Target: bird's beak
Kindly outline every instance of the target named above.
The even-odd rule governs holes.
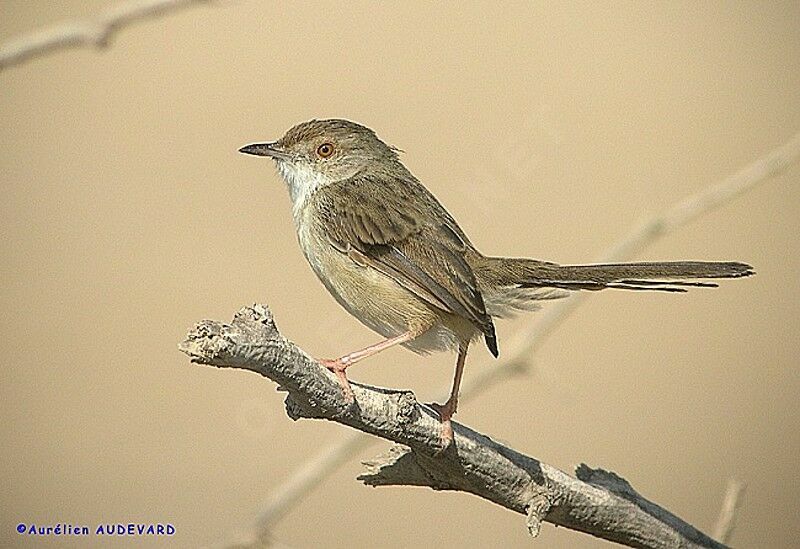
[[[279,160],[285,160],[289,158],[289,155],[281,149],[277,142],[271,142],[267,143],[253,144],[245,146],[239,149],[239,152],[246,154],[258,156],[264,156]]]

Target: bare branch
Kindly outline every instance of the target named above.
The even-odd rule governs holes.
[[[784,144],[761,157],[733,175],[695,195],[682,200],[660,214],[639,225],[597,258],[597,262],[621,261],[632,257],[651,244],[697,218],[730,201],[777,175],[800,158],[800,132]],[[532,355],[560,323],[592,294],[584,292],[550,304],[538,315],[531,329],[520,331],[505,347],[501,358],[483,367],[469,370],[476,373],[468,377],[462,387],[461,402],[465,401],[509,377],[526,371],[530,365]],[[269,529],[307,494],[344,462],[375,440],[356,432],[349,434],[305,462],[272,496],[259,514],[256,528]],[[446,398],[449,386],[441,389],[442,398]]]
[[[275,490],[261,507],[254,524],[254,539],[259,539],[268,534],[271,529],[280,519],[294,508],[304,497],[342,465],[346,463],[362,450],[376,443],[378,439],[370,437],[359,431],[351,431],[332,443],[307,460],[299,467]],[[460,399],[463,403],[492,385],[504,380],[506,376],[518,375],[523,369],[505,361],[506,367],[480,373],[469,378],[463,383]],[[443,391],[442,401],[448,395]]]
[[[741,498],[745,490],[745,484],[734,479],[730,479],[727,484],[726,491],[718,520],[714,530],[714,538],[723,543],[728,543],[734,530],[737,511],[741,502]]]
[[[100,49],[107,47],[114,34],[123,28],[136,22],[154,18],[196,5],[207,4],[211,0],[141,0],[123,4],[110,8],[93,20],[67,22],[13,39],[0,48],[0,71],[12,66],[21,64],[31,59],[61,50],[80,47],[92,47]]]
[[[542,520],[632,547],[662,548],[673,547],[720,547],[724,546],[635,492],[628,482],[614,474],[582,465],[577,469],[577,478],[498,443],[461,424],[454,423],[455,443],[443,452],[440,446],[440,424],[436,412],[418,402],[412,393],[354,384],[356,405],[347,405],[335,376],[280,334],[266,305],[256,305],[239,310],[230,324],[207,320],[195,325],[179,348],[197,363],[250,370],[271,379],[287,392],[286,411],[292,419],[309,418],[330,420],[397,443],[387,455],[369,464],[369,471],[359,478],[369,485],[414,485],[472,493],[525,516],[525,524],[532,536],[538,534]]]

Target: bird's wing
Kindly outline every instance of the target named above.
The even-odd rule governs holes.
[[[314,196],[318,212],[317,220],[335,247],[359,263],[373,267],[431,305],[469,320],[484,333],[488,348],[496,357],[497,346],[493,323],[487,312],[474,273],[465,258],[466,251],[471,245],[455,221],[423,186],[414,180],[402,180],[392,177],[374,177],[360,175],[319,189]]]

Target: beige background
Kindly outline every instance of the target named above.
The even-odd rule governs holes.
[[[304,460],[344,434],[342,426],[287,419],[276,387],[252,374],[193,366],[175,348],[191,324],[203,318],[228,319],[242,304],[269,303],[283,332],[313,354],[332,357],[376,338],[341,309],[312,275],[296,245],[286,192],[269,162],[236,154],[238,146],[280,136],[290,125],[314,117],[342,116],[365,123],[405,152],[407,166],[444,202],[483,251],[571,262],[590,261],[644,217],[732,173],[800,130],[800,6],[799,2],[548,4],[427,4],[329,3],[293,5],[243,0],[179,13],[122,31],[109,51],[76,50],[57,54],[0,73],[0,248],[2,499],[0,546],[31,544],[13,531],[17,522],[93,524],[104,521],[169,521],[179,530],[171,542],[187,548],[230,540],[246,531],[262,501]],[[800,166],[662,240],[643,254],[644,259],[738,259],[755,264],[759,276],[680,296],[605,292],[594,296],[561,326],[536,355],[534,374],[493,389],[460,409],[459,420],[567,471],[582,461],[620,472],[645,494],[704,530],[712,528],[727,479],[733,476],[749,483],[733,544],[742,547],[786,547],[798,540],[799,431],[800,271]],[[410,488],[369,489],[354,480],[364,460],[383,450],[380,442],[326,481],[275,529],[278,540],[295,547],[438,546],[601,547],[604,543],[547,524],[536,543],[527,539],[522,518],[475,497]],[[451,379],[453,356],[420,357],[394,349],[351,372],[355,380],[412,390],[429,400]],[[0,39],[102,9],[108,1],[1,1]],[[500,345],[535,320],[535,315],[499,323]],[[481,348],[468,361],[468,375],[485,367],[490,355]]]

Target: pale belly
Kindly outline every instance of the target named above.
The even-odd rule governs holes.
[[[347,255],[330,244],[324,236],[320,235],[312,223],[302,223],[297,225],[298,238],[302,251],[317,276],[342,307],[368,327],[387,338],[399,335],[410,330],[429,328],[421,335],[403,346],[420,353],[457,349],[460,339],[473,337],[474,328],[467,321],[433,307],[388,277],[371,267],[358,264]]]

